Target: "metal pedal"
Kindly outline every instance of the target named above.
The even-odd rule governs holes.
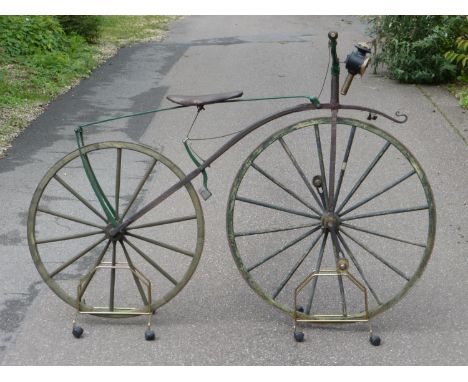
[[[202,186],[199,190],[199,192],[202,197],[205,201],[209,199],[212,195],[212,193],[204,186]]]

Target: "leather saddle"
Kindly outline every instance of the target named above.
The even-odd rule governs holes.
[[[243,95],[243,91],[234,91],[232,92],[203,95],[188,96],[180,95],[168,95],[167,98],[170,101],[183,106],[192,106],[203,107],[204,105],[224,102],[232,99],[241,97]]]

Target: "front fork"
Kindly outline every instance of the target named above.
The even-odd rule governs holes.
[[[331,122],[330,161],[329,171],[328,204],[326,208],[329,212],[333,212],[335,203],[335,177],[336,155],[336,135],[337,119],[339,103],[339,80],[340,68],[336,50],[338,34],[337,32],[329,32],[328,36],[330,41],[329,42],[332,59],[331,74],[331,96],[330,100],[332,121]]]

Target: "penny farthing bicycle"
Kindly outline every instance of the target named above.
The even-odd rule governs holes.
[[[152,313],[174,298],[187,283],[195,270],[203,250],[205,225],[200,199],[191,182],[201,174],[203,178],[202,198],[210,198],[206,168],[228,150],[252,132],[279,118],[295,113],[306,112],[309,118],[276,131],[247,157],[236,175],[229,194],[226,217],[227,237],[236,264],[247,283],[260,297],[294,319],[294,338],[301,342],[305,335],[296,329],[298,323],[356,322],[365,321],[389,308],[402,298],[422,274],[433,249],[436,223],[435,204],[428,180],[418,161],[402,143],[370,122],[380,116],[397,123],[405,123],[408,117],[397,112],[395,117],[367,107],[340,104],[339,99],[339,62],[336,51],[338,33],[329,32],[331,66],[331,100],[324,104],[311,95],[244,99],[241,92],[196,96],[167,96],[177,106],[107,119],[80,126],[75,131],[79,148],[64,157],[47,172],[34,193],[28,215],[28,241],[33,260],[43,279],[56,294],[80,313],[114,317],[148,315],[147,341],[155,338],[150,326]],[[169,159],[153,148],[140,144],[110,141],[84,145],[84,128],[118,119],[188,107],[197,107],[197,115],[209,104],[298,98],[298,105],[277,112],[237,132],[205,161],[194,152],[189,134],[182,142],[197,169],[186,175]],[[346,59],[347,77],[340,94],[346,94],[354,76],[364,72],[369,63],[368,48],[361,43]],[[338,115],[346,110],[363,111],[367,116],[367,122]],[[74,320],[73,334],[79,338],[84,331]],[[370,331],[371,344],[378,345],[381,340]]]

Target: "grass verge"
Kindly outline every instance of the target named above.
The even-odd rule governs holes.
[[[98,44],[88,45],[83,39],[77,36],[71,37],[67,49],[63,51],[42,52],[25,56],[9,57],[0,53],[0,159],[5,153],[19,133],[45,110],[49,102],[75,85],[83,78],[88,77],[92,70],[114,55],[120,47],[140,42],[162,40],[170,22],[177,18],[173,16],[102,16],[102,31]]]
[[[468,84],[460,82],[459,83],[449,84],[447,88],[459,101],[460,106],[464,109],[468,109]]]

